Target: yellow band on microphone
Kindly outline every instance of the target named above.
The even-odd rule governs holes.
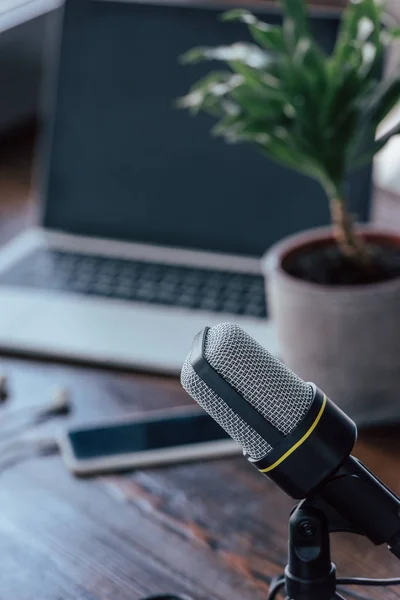
[[[284,454],[278,459],[275,463],[268,467],[263,469],[259,469],[261,473],[266,473],[271,471],[279,465],[295,451],[298,447],[302,445],[305,441],[311,434],[317,426],[322,416],[326,406],[327,400],[326,395],[325,395],[319,412],[315,420],[307,432],[303,436],[300,440],[299,440]]]

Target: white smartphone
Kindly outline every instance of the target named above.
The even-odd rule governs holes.
[[[197,407],[177,408],[159,411],[153,411],[142,416],[117,421],[109,420],[88,426],[69,430],[62,435],[60,441],[60,450],[68,469],[77,475],[82,476],[149,466],[214,458],[242,454],[242,449],[209,415]]]

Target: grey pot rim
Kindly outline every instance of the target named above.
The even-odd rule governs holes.
[[[352,294],[360,296],[370,295],[381,291],[387,293],[392,291],[398,293],[400,286],[400,277],[382,282],[354,286],[350,285],[340,285],[336,286],[314,283],[296,278],[286,272],[282,267],[282,261],[286,255],[312,243],[332,239],[332,226],[308,229],[284,238],[272,246],[261,258],[261,269],[266,278],[273,276],[279,278],[282,282],[313,293],[326,295],[327,293],[337,296],[341,294],[346,295]],[[398,238],[400,248],[400,234],[394,230],[387,229],[371,224],[366,225],[357,225],[356,231],[367,236],[375,236],[392,238]]]

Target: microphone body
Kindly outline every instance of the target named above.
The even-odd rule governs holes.
[[[296,499],[308,498],[318,494],[358,532],[368,536],[374,544],[388,543],[394,553],[400,558],[400,499],[350,454],[358,437],[355,423],[320,390],[313,384],[304,382],[236,325],[225,323],[212,328],[206,328],[196,336],[190,353],[183,366],[181,380],[184,388],[243,448],[245,456],[261,472],[270,478],[290,496]]]
[[[292,433],[286,437],[264,458],[256,461],[248,457],[249,461],[261,472],[268,476],[292,498],[301,499],[308,497],[315,490],[328,478],[337,471],[344,461],[350,454],[356,441],[357,433],[355,424],[317,387],[313,386],[315,390],[314,398],[308,413]]]

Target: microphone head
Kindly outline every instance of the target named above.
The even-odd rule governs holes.
[[[223,323],[209,329],[205,337],[204,355],[209,365],[247,402],[253,407],[285,437],[291,434],[307,413],[314,399],[315,389],[311,384],[305,382],[265,349],[236,324]],[[201,378],[191,365],[191,352],[183,365],[181,376],[181,383],[190,396],[237,442],[241,445],[247,455],[254,460],[261,460],[273,450],[273,446],[258,433],[236,413]]]

